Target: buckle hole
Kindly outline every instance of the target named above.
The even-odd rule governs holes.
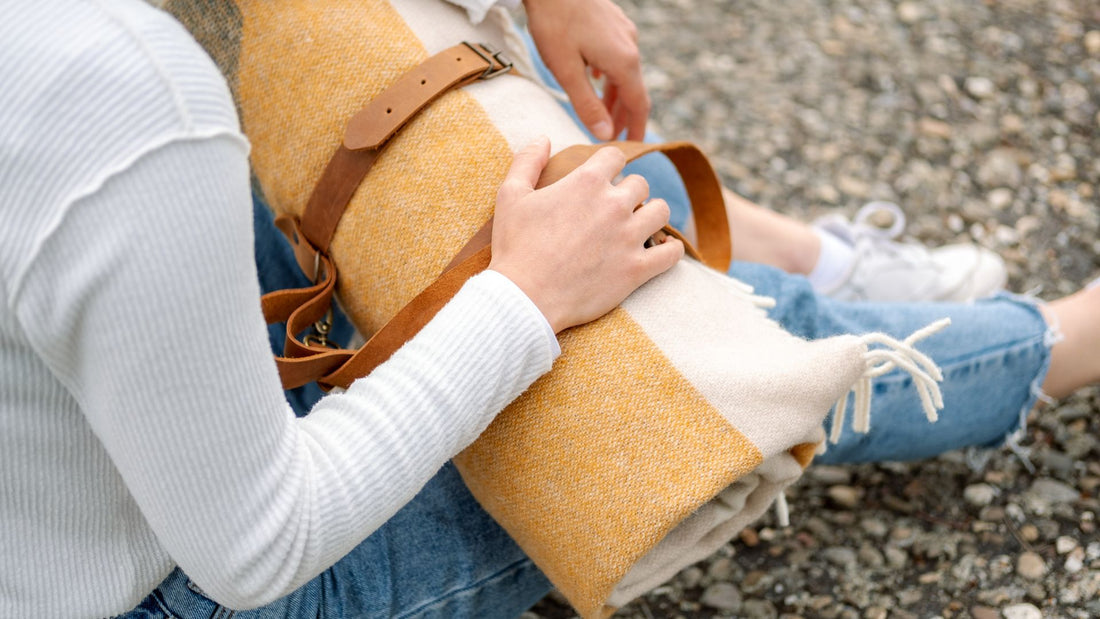
[[[392,108],[387,108],[386,113],[388,114],[392,113]]]

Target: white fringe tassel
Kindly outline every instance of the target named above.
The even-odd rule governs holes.
[[[872,379],[900,367],[911,375],[923,409],[929,421],[934,423],[938,418],[937,411],[943,408],[942,394],[938,383],[943,380],[942,372],[930,358],[914,348],[913,344],[947,327],[950,323],[950,318],[944,318],[921,329],[901,341],[881,333],[873,333],[862,336],[861,340],[869,347],[864,356],[866,368],[862,376],[850,390],[854,393],[853,418],[852,427],[854,432],[867,433],[870,429],[870,409],[872,389]],[[847,394],[836,403],[828,441],[835,445],[839,440],[847,410]],[[886,348],[869,348],[876,343]]]

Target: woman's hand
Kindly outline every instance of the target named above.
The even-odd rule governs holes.
[[[524,0],[530,33],[545,63],[568,95],[580,119],[599,140],[611,140],[625,129],[629,140],[643,140],[650,107],[650,100],[642,78],[640,54],[637,44],[637,29],[631,20],[611,0]],[[588,76],[589,67],[596,76],[603,75],[606,79],[602,102],[595,92]]]
[[[663,200],[652,200],[638,207],[648,196],[648,183],[635,174],[613,183],[627,161],[619,149],[605,148],[596,152],[589,160],[556,183],[538,190],[533,189],[549,158],[550,146],[547,138],[540,138],[518,153],[498,195],[492,235],[492,259],[489,267],[507,276],[527,294],[546,317],[555,332],[596,319],[615,307],[640,285],[671,267],[684,253],[683,245],[673,237],[646,249],[645,242],[668,222],[669,208]]]

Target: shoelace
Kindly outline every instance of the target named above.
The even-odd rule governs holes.
[[[916,264],[927,262],[927,249],[920,245],[898,241],[906,226],[906,215],[896,203],[885,201],[872,201],[861,207],[849,225],[850,240],[855,248],[862,253],[885,253]],[[880,217],[882,213],[889,213],[891,226],[884,228],[873,223],[875,218]]]

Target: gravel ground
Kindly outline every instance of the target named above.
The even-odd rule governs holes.
[[[1100,272],[1100,1],[1083,0],[745,0],[735,3],[682,0],[624,0],[624,7],[640,28],[656,127],[669,138],[694,140],[711,155],[725,182],[747,197],[806,219],[837,211],[851,215],[867,200],[890,199],[907,209],[910,235],[933,246],[966,239],[998,250],[1009,261],[1010,288],[1052,298],[1076,289]],[[1030,451],[1026,461],[1006,449],[997,451],[979,468],[964,453],[949,453],[929,462],[812,468],[789,493],[792,525],[781,529],[770,514],[716,554],[619,612],[619,617],[688,617],[963,618],[1100,617],[1100,498],[1100,391],[1092,390],[1032,414],[1022,445]],[[529,619],[573,617],[561,598],[552,594],[527,615]]]

